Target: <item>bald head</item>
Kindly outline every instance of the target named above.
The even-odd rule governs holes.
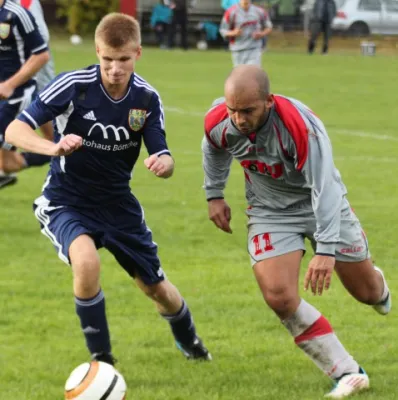
[[[269,80],[265,71],[258,66],[252,65],[241,65],[234,68],[228,77],[225,83],[225,96],[226,106],[230,117],[236,128],[243,134],[249,134],[255,131],[264,124],[268,117],[269,111],[273,105],[273,97],[270,93]]]
[[[225,83],[225,97],[242,95],[251,97],[254,100],[264,100],[269,96],[270,86],[268,75],[263,69],[255,65],[239,65],[232,70]]]

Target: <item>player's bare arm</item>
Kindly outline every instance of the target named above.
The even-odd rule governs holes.
[[[12,96],[16,88],[22,85],[34,76],[50,59],[50,55],[48,51],[39,54],[31,55],[25,64],[21,67],[17,73],[16,73],[7,80],[1,83],[0,84],[0,99],[4,100]]]
[[[70,154],[82,146],[82,139],[80,136],[72,134],[65,135],[58,143],[54,143],[40,136],[26,123],[15,119],[8,127],[6,131],[6,142],[30,152],[52,156],[64,156]]]
[[[208,201],[208,209],[209,219],[220,229],[227,233],[232,233],[232,230],[230,226],[231,216],[231,210],[230,208],[224,199],[212,199]]]
[[[230,30],[225,33],[225,37],[238,37],[242,34],[242,30],[238,28],[235,29],[231,30]]]
[[[173,173],[174,169],[174,160],[170,155],[166,154],[159,155],[153,154],[145,159],[144,162],[145,166],[158,177],[167,178],[171,177]]]
[[[261,39],[265,37],[271,33],[272,29],[273,28],[265,28],[264,30],[252,32],[254,33],[252,35],[253,39]]]

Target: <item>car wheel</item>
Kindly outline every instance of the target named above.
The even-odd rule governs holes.
[[[349,33],[353,36],[365,36],[369,35],[370,31],[368,25],[364,22],[356,22],[352,24],[349,29]]]

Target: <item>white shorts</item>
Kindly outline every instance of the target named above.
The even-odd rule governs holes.
[[[291,218],[282,211],[267,215],[262,218],[258,216],[253,217],[249,217],[248,226],[248,251],[253,265],[262,260],[300,250],[305,251],[305,238],[309,239],[314,250],[316,246],[316,242],[314,238],[314,234],[316,230],[316,221],[313,212],[308,212],[308,210],[303,210],[303,216],[297,215]],[[370,258],[368,243],[366,236],[362,229],[360,222],[352,210],[348,201],[345,198],[342,204],[340,234],[340,239],[336,246],[335,256],[337,261],[350,262],[358,262]]]
[[[232,51],[232,59],[234,67],[238,65],[247,64],[257,65],[261,66],[262,64],[262,59],[263,49],[261,48],[255,48],[251,49],[238,51]]]

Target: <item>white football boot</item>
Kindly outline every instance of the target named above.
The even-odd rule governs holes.
[[[359,372],[345,375],[337,381],[334,387],[325,397],[329,398],[340,399],[353,395],[361,391],[368,389],[370,385],[369,378],[365,371],[361,367]]]

